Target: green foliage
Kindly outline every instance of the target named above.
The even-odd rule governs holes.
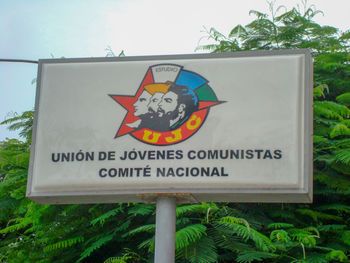
[[[206,230],[206,226],[199,224],[193,224],[179,230],[176,233],[175,239],[176,249],[179,249],[184,248],[197,241],[204,235]]]
[[[95,241],[86,249],[81,253],[81,256],[77,262],[79,262],[83,260],[85,258],[90,256],[95,250],[99,249],[99,248],[107,243],[112,240],[115,234],[113,233],[110,234],[106,236],[101,236]],[[92,238],[91,240],[93,240]]]
[[[332,251],[328,253],[327,252],[326,258],[330,260],[336,260],[340,262],[348,262],[348,257],[345,255],[343,251],[339,250],[334,250]]]
[[[203,237],[197,242],[188,246],[186,246],[184,250],[185,250],[184,254],[178,254],[178,258],[186,258],[189,262],[194,263],[200,263],[198,262],[204,263],[217,262],[218,256],[217,250],[214,242],[212,238],[207,237]]]
[[[341,123],[335,125],[331,131],[330,134],[330,138],[332,138],[332,139],[339,136],[350,136],[350,129],[345,125]]]
[[[150,233],[154,233],[155,229],[155,224],[151,224],[149,225],[142,225],[132,230],[127,233],[126,232],[126,236],[132,236],[139,233],[146,232]]]
[[[273,229],[288,228],[293,228],[294,226],[293,224],[287,223],[283,223],[275,222],[277,223],[272,223],[267,226],[268,229]]]
[[[184,214],[197,213],[205,213],[207,210],[207,208],[201,204],[191,204],[193,205],[180,206],[176,208],[176,217],[180,217],[184,215]]]
[[[256,261],[263,261],[266,259],[272,259],[278,257],[278,255],[273,253],[264,252],[254,251],[244,251],[246,252],[241,252],[237,258],[237,262],[240,263],[250,263]]]
[[[329,93],[329,89],[327,85],[326,84],[322,84],[318,86],[313,88],[313,95],[314,99],[326,98],[325,97],[325,90],[328,94]]]
[[[275,8],[270,2],[271,16],[254,10],[250,14],[256,18],[246,26],[236,25],[227,36],[212,28],[207,30],[208,38],[212,43],[198,48],[217,52],[297,48],[310,48],[314,62],[314,152],[314,204],[262,204],[204,203],[178,206],[176,210],[176,262],[209,263],[220,262],[314,263],[349,262],[350,244],[350,133],[349,107],[350,89],[350,32],[340,32],[335,28],[318,24],[312,20],[320,12],[313,6],[307,7],[304,0],[304,6],[288,10],[284,7]],[[153,262],[155,219],[155,206],[146,204],[48,205],[39,205],[28,200],[25,196],[32,126],[34,113],[29,111],[19,115],[15,115],[1,124],[9,125],[9,129],[19,129],[24,141],[9,139],[0,142],[0,262],[18,263],[103,262],[108,263]],[[107,56],[116,56],[109,47]]]
[[[125,252],[123,252],[122,256],[118,257],[111,257],[104,261],[103,263],[123,263],[134,262],[138,262],[141,260],[143,260],[137,253],[133,252],[128,249],[125,249]]]
[[[286,243],[292,240],[288,232],[284,230],[275,230],[270,233],[270,238],[272,241],[276,241]]]
[[[91,224],[94,225],[98,223],[102,225],[106,222],[106,220],[113,216],[115,216],[119,213],[123,211],[121,207],[118,207],[118,208],[111,210],[96,218],[91,221]]]
[[[19,115],[15,112],[12,117],[0,123],[2,125],[8,125],[8,129],[12,131],[19,130],[20,130],[19,135],[24,138],[28,141],[31,141],[32,131],[32,127],[34,115],[34,111],[26,111]]]
[[[350,92],[346,92],[348,93],[344,93],[336,97],[336,100],[340,103],[347,106],[350,106]]]
[[[48,246],[43,249],[44,252],[47,252],[59,249],[71,247],[76,244],[84,242],[84,238],[82,237],[75,237],[70,239],[58,242],[54,244],[52,244]]]

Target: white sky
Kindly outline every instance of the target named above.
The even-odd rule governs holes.
[[[213,27],[227,35],[231,29],[238,24],[246,25],[255,17],[249,16],[249,10],[254,9],[263,12],[269,12],[267,2],[263,0],[152,0],[31,0],[0,0],[0,58],[28,59],[37,60],[41,58],[62,57],[99,57],[107,55],[106,49],[109,45],[116,54],[123,50],[127,56],[142,55],[185,54],[194,53],[200,39],[203,38],[200,43],[204,44],[206,35],[203,31],[203,27],[209,28]],[[10,112],[20,112],[33,109],[35,96],[35,85],[30,84],[36,76],[37,66],[33,64],[7,63],[0,63],[0,121],[4,120]],[[314,4],[318,9],[324,11],[324,16],[318,15],[315,20],[322,25],[331,25],[344,31],[350,29],[349,22],[350,0],[309,0],[308,5]],[[7,137],[17,137],[16,133],[9,132],[3,124],[0,128],[0,141]],[[275,6],[284,5],[289,8],[302,2],[294,0],[277,0]]]

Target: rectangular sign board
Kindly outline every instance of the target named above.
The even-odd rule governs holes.
[[[31,199],[40,203],[83,203],[142,202],[147,194],[186,194],[196,201],[259,202],[312,202],[312,62],[309,50],[285,50],[279,51],[245,52],[231,53],[107,58],[59,59],[45,59],[39,61],[35,115],[27,195]]]

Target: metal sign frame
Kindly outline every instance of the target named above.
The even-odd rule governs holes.
[[[45,59],[39,60],[39,66],[38,71],[33,134],[28,178],[27,193],[27,197],[39,203],[104,203],[127,202],[147,202],[150,200],[145,197],[149,194],[159,194],[163,193],[172,194],[186,194],[191,197],[186,200],[190,202],[212,201],[217,202],[225,201],[226,202],[292,202],[296,203],[303,202],[312,202],[312,191],[313,187],[312,168],[312,158],[313,150],[312,146],[313,122],[313,112],[312,108],[313,90],[313,72],[311,55],[309,50],[305,49],[298,50],[260,51],[229,53],[181,55],[153,56],[88,58],[60,59]],[[133,190],[91,191],[64,191],[32,192],[33,170],[33,165],[36,151],[37,129],[39,102],[41,91],[42,68],[44,64],[51,63],[102,62],[149,61],[161,60],[165,62],[168,60],[226,58],[255,57],[290,55],[297,55],[304,55],[304,88],[303,101],[299,104],[303,106],[304,117],[302,125],[304,129],[301,135],[303,138],[302,152],[303,156],[300,156],[300,161],[302,165],[303,183],[302,187],[298,188],[264,189],[243,189],[235,188],[213,189],[209,186],[205,189],[179,189],[167,188],[151,190],[143,190],[137,189]]]

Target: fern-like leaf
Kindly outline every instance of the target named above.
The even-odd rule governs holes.
[[[238,263],[250,263],[256,261],[262,261],[266,259],[278,258],[277,257],[279,256],[277,254],[265,252],[257,251],[243,251],[245,252],[241,252],[236,259]]]
[[[131,262],[138,262],[141,258],[138,254],[134,252],[127,248],[123,254],[122,256],[116,257],[111,257],[104,261],[104,263],[127,263],[128,261]]]
[[[346,193],[350,188],[350,184],[349,180],[348,180],[342,176],[338,175],[331,175],[324,173],[316,173],[314,176],[315,180],[316,180],[327,185],[329,188],[337,190],[339,192]]]
[[[104,261],[104,263],[127,263],[127,260],[130,258],[120,257],[111,257]]]
[[[138,248],[143,249],[147,248],[149,253],[150,252],[154,251],[155,239],[154,235],[153,237],[148,239],[144,241],[138,245]]]
[[[330,261],[326,258],[326,254],[323,254],[319,253],[321,254],[311,253],[307,253],[306,256],[305,260],[302,262],[309,263],[327,263]]]
[[[341,238],[344,243],[349,246],[350,246],[350,231],[348,230],[346,231],[344,231]]]
[[[335,157],[337,162],[343,163],[344,164],[348,166],[350,166],[350,150],[348,149],[344,149],[337,151]]]
[[[206,235],[206,226],[198,224],[193,224],[195,225],[190,225],[177,231],[176,230],[175,239],[175,243],[176,249],[181,249],[194,243],[200,239],[203,235]]]
[[[350,206],[342,204],[337,203],[335,204],[325,205],[317,207],[317,210],[323,211],[330,210],[334,210],[338,212],[341,212],[350,213]]]
[[[223,223],[238,224],[245,225],[247,228],[249,232],[250,228],[249,222],[242,218],[239,218],[231,216],[227,216],[225,217],[220,218],[218,222],[221,223]]]
[[[350,106],[350,92],[346,92],[348,93],[344,93],[338,96],[337,96],[336,100],[341,103],[347,106]]]
[[[271,240],[274,241],[279,241],[285,243],[289,242],[292,239],[289,236],[288,232],[284,231],[286,230],[282,230],[278,229],[280,230],[275,230],[271,232],[270,237]]]
[[[330,260],[336,260],[342,262],[347,262],[348,260],[348,258],[342,250],[334,250],[332,251],[328,253],[327,252],[326,258]]]
[[[277,249],[276,248],[269,238],[257,231],[251,228],[248,229],[247,227],[239,224],[231,223],[218,223],[220,222],[216,223],[220,226],[220,225],[225,228],[231,229],[231,233],[236,235],[240,237],[245,241],[252,240],[255,244],[257,248],[265,252],[275,251]]]
[[[155,229],[155,224],[151,224],[149,225],[145,225],[138,227],[137,228],[130,231],[123,235],[123,237],[131,236],[135,235],[139,233],[145,232],[150,233],[154,233]]]
[[[289,223],[279,223],[275,222],[277,223],[272,223],[268,225],[268,228],[271,229],[277,229],[286,228],[290,228],[294,227],[294,225]]]
[[[348,148],[349,150],[350,146],[350,137],[349,139],[347,138],[348,139],[337,140],[336,142],[336,146],[339,148]]]
[[[314,135],[313,137],[313,141],[314,143],[318,143],[327,142],[328,140],[328,139],[322,136],[320,136]]]
[[[328,94],[329,93],[329,89],[327,84],[322,84],[318,86],[313,89],[313,97],[314,99],[321,98],[321,97],[324,98],[325,96],[325,90]]]
[[[4,234],[14,232],[25,228],[32,223],[31,222],[28,218],[19,218],[15,221],[17,221],[17,224],[12,225],[0,230],[0,234]]]
[[[130,208],[128,211],[128,213],[133,215],[135,216],[140,215],[145,216],[143,215],[148,215],[154,213],[155,209],[155,207],[154,205],[144,204],[135,204],[134,207]]]
[[[304,249],[304,245],[308,247],[314,247],[316,244],[316,238],[319,238],[318,230],[316,228],[312,227],[311,229],[296,229],[296,228],[288,230],[288,232],[292,238],[294,240],[301,244],[303,247]],[[317,232],[316,233],[316,235],[315,235],[309,230]]]
[[[334,224],[330,225],[324,225],[318,226],[318,230],[322,232],[338,232],[343,230],[348,226],[344,225],[341,225]]]
[[[117,208],[112,210],[111,210],[96,218],[91,221],[91,224],[94,225],[98,223],[102,226],[104,226],[103,225],[107,219],[118,214],[119,213],[123,211],[124,210],[120,207]]]
[[[343,120],[344,117],[348,117],[350,115],[350,111],[346,106],[338,104],[334,102],[330,101],[315,101],[314,104],[314,114],[317,116],[322,116],[330,119],[334,119]]]
[[[320,219],[332,220],[341,221],[342,219],[341,217],[333,215],[320,212],[309,209],[296,209],[296,212],[301,213],[299,214],[305,215],[311,217],[316,223]]]
[[[209,237],[205,236],[195,243],[189,246],[182,249],[180,253],[177,253],[177,257],[182,258],[186,258],[189,262],[194,263],[212,263],[217,262],[218,258],[218,255],[215,242]]]
[[[84,241],[84,237],[75,237],[70,239],[61,241],[54,244],[49,245],[44,248],[44,252],[54,251],[55,250],[62,249],[66,248],[71,247],[79,243],[85,242]]]
[[[188,205],[180,206],[176,208],[176,217],[178,218],[184,215],[190,214],[193,213],[200,213],[205,214],[207,210],[208,209],[201,204],[191,204],[193,205]]]
[[[101,247],[107,243],[112,240],[115,234],[113,233],[99,239],[93,243],[86,249],[81,253],[81,256],[77,262],[81,262],[84,259],[90,256],[93,252]]]
[[[344,124],[340,123],[336,125],[335,125],[331,131],[330,134],[330,138],[334,138],[340,136],[350,136],[350,129]]]

